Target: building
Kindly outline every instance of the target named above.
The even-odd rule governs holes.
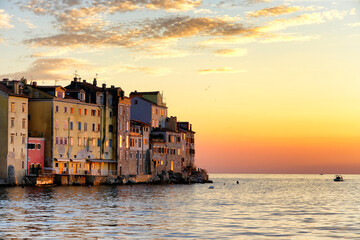
[[[27,175],[39,175],[43,172],[44,168],[44,163],[45,153],[44,148],[45,150],[45,139],[43,138],[38,138],[30,137],[28,138],[27,151]]]
[[[150,164],[149,138],[150,125],[136,120],[132,120],[130,126],[131,131],[130,132],[130,161],[129,159],[130,165],[131,172],[137,175],[147,175],[151,173]]]
[[[181,155],[183,159],[182,160],[183,167],[194,167],[195,165],[195,133],[192,129],[192,125],[188,122],[177,122],[178,128],[181,133],[182,155]]]
[[[107,172],[112,167],[107,164],[95,163],[91,162],[91,159],[100,159],[100,150],[101,110],[98,105],[85,102],[67,95],[65,88],[58,86],[38,86],[34,85],[28,87],[29,94],[34,97],[30,99],[29,108],[29,135],[32,137],[43,137],[45,140],[45,166],[53,169],[54,173],[59,174],[90,174],[99,175]]]
[[[87,159],[92,162],[94,166],[100,164],[102,169],[107,166],[107,174],[112,175],[117,175],[123,171],[125,163],[128,159],[128,155],[129,144],[125,145],[125,148],[120,150],[120,140],[122,144],[123,138],[124,137],[125,142],[129,140],[129,132],[130,110],[126,110],[129,108],[130,101],[124,97],[124,91],[119,87],[111,86],[110,88],[106,88],[106,84],[102,84],[101,88],[97,86],[97,79],[95,78],[92,84],[80,79],[80,78],[75,77],[73,81],[65,88],[69,91],[68,95],[89,104],[96,104],[100,109],[100,150],[100,156],[95,159]],[[119,124],[126,124],[126,130],[119,131]],[[120,139],[119,132],[122,137]],[[105,172],[101,172],[102,176]]]
[[[153,128],[166,127],[167,108],[162,95],[159,91],[151,92],[139,92],[135,91],[130,93],[131,103],[131,119],[140,121],[149,124]]]
[[[117,151],[118,171],[118,175],[129,175],[133,172],[131,169],[131,164],[129,159],[130,153],[130,110],[131,102],[130,98],[125,97],[119,99],[118,109],[117,128],[117,138],[118,144]]]
[[[4,79],[0,84],[0,132],[1,130],[0,139],[0,178],[11,184],[18,184],[22,183],[26,173],[27,148],[28,126],[28,97],[23,94],[22,82],[18,81],[9,81],[8,79]]]

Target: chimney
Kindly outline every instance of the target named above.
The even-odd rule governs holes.
[[[5,82],[9,81],[9,79],[7,78],[3,78],[4,83]]]
[[[98,79],[94,78],[93,83],[94,86],[97,86],[97,80]]]
[[[111,85],[111,88],[114,89],[116,87],[113,85]]]
[[[19,90],[19,82],[18,81],[14,81],[13,89],[14,88],[13,90],[14,94],[19,94],[20,93]]]
[[[86,83],[86,80],[84,78],[83,83]]]
[[[104,82],[102,85],[103,90],[107,89],[106,88],[106,84]]]
[[[74,80],[75,83],[76,81],[77,83],[78,79],[75,75]]]
[[[33,87],[37,87],[37,82],[35,80],[32,84]]]

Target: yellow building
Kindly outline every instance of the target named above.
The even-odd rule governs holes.
[[[55,173],[60,174],[76,174],[107,175],[116,169],[117,166],[108,161],[101,161],[101,147],[102,143],[101,139],[103,126],[102,117],[104,113],[98,104],[87,103],[81,98],[77,99],[67,95],[65,88],[58,86],[38,86],[32,89],[34,95],[39,96],[30,100],[29,108],[30,122],[29,120],[30,135],[44,137],[45,139],[45,165],[52,168]],[[83,94],[80,90],[79,94]]]
[[[0,178],[11,184],[20,184],[22,183],[26,173],[26,156],[27,150],[26,146],[27,142],[28,126],[28,97],[22,94],[21,82],[17,81],[10,81],[6,80],[0,82]]]

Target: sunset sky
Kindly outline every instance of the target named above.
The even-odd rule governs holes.
[[[315,1],[295,0],[282,1],[266,0],[177,0],[83,0],[0,0],[0,78],[19,79],[23,76],[40,84],[55,84],[67,85],[77,72],[81,78],[90,81],[98,74],[98,83],[121,86],[127,95],[132,91],[163,91],[169,110],[169,115],[176,115],[180,121],[191,121],[196,132],[196,160],[199,167],[205,168],[211,173],[360,173],[360,0]]]

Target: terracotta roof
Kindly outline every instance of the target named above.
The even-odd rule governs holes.
[[[137,120],[131,120],[131,122],[139,123],[139,124],[147,126],[149,126],[151,125],[144,122]]]

